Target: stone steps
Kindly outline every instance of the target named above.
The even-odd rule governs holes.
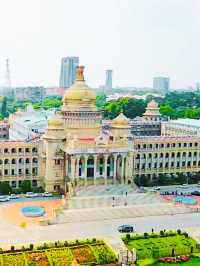
[[[56,223],[66,223],[81,222],[94,221],[109,220],[126,218],[130,218],[150,216],[171,215],[175,214],[188,213],[194,212],[194,210],[183,206],[176,206],[170,203],[168,204],[151,204],[130,206],[122,207],[113,207],[93,209],[88,209],[68,210],[64,210],[55,220]]]

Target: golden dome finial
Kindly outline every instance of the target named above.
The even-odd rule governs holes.
[[[76,69],[76,80],[79,81],[84,81],[84,66],[78,66]]]

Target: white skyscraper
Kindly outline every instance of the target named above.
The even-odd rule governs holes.
[[[170,79],[167,77],[154,77],[153,80],[153,89],[159,91],[163,93],[167,93],[169,90]]]
[[[105,87],[108,89],[112,89],[112,78],[113,70],[106,70],[106,82]]]
[[[62,88],[67,88],[71,86],[74,83],[76,75],[76,69],[79,64],[79,57],[63,57],[61,61],[61,66],[60,79],[59,86]]]

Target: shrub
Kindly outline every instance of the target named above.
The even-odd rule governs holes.
[[[132,239],[131,238],[130,234],[126,234],[126,239],[128,240]]]
[[[29,249],[32,250],[33,250],[34,246],[33,244],[30,244]]]
[[[13,252],[15,249],[16,248],[12,245],[10,250]]]
[[[165,236],[164,230],[163,232],[161,229],[160,234],[161,237]]]
[[[181,230],[179,228],[177,231],[178,235],[182,234],[181,233]]]
[[[66,241],[64,243],[65,248],[66,247],[70,244]]]
[[[144,238],[148,238],[148,233],[146,231],[144,234]]]
[[[187,232],[184,232],[183,234],[187,239],[188,237],[189,236]]]
[[[92,241],[94,243],[96,243],[96,238],[93,238]]]

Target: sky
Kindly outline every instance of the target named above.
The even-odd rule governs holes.
[[[13,86],[32,86],[36,85],[51,86],[58,86],[61,58],[65,56],[79,56],[81,64],[85,66],[85,75],[88,85],[95,87],[105,83],[105,69],[114,69],[113,80],[114,86],[152,86],[152,77],[157,76],[169,76],[173,88],[187,87],[200,80],[200,0],[194,0],[83,0],[0,0],[0,85],[5,85],[5,60],[9,57],[10,63],[11,82]]]

